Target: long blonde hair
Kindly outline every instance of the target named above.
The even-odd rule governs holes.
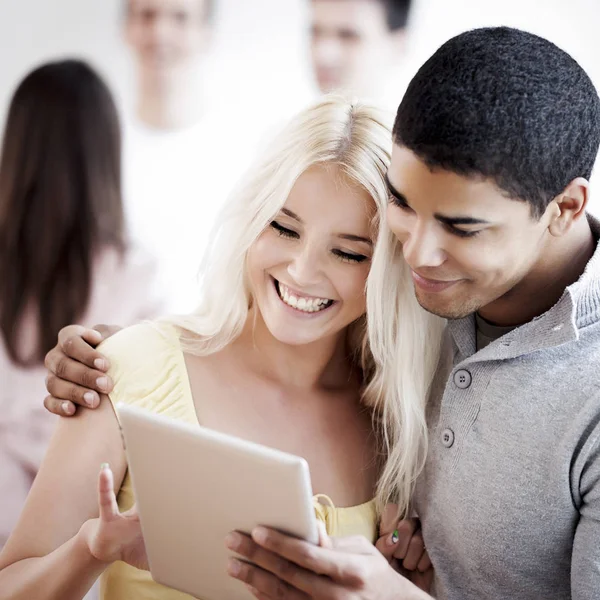
[[[335,165],[349,178],[367,191],[378,207],[374,225],[379,232],[367,286],[367,314],[349,327],[348,341],[352,355],[362,369],[365,377],[364,401],[379,417],[376,422],[389,458],[378,489],[379,506],[391,498],[398,501],[404,511],[408,505],[413,481],[420,468],[426,431],[423,414],[427,389],[432,376],[432,366],[439,344],[437,323],[417,305],[406,266],[385,224],[388,195],[384,179],[390,160],[391,143],[390,119],[376,108],[335,96],[328,96],[312,107],[300,113],[281,131],[260,161],[252,167],[223,211],[213,232],[201,270],[203,295],[198,309],[190,315],[168,319],[180,328],[182,343],[187,350],[198,355],[206,355],[218,352],[239,336],[246,322],[252,299],[246,272],[246,258],[249,249],[284,205],[294,184],[305,171],[315,165]]]

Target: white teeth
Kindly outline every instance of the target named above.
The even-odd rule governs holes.
[[[325,308],[330,305],[331,301],[327,299],[297,297],[289,292],[289,290],[284,284],[278,283],[279,291],[279,295],[284,302],[290,306],[304,312],[317,312]]]

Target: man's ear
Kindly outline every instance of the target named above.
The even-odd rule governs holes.
[[[576,222],[585,216],[585,210],[587,206],[589,195],[589,183],[586,179],[579,177],[570,182],[566,187],[552,202],[548,207],[549,215],[550,219],[548,227],[550,234],[556,237],[560,237],[566,234]]]

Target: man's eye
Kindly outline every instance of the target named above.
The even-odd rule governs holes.
[[[403,200],[398,198],[390,193],[389,200],[389,202],[396,206],[396,207],[400,208],[404,210],[410,210],[410,208],[407,203]]]
[[[188,15],[186,12],[182,11],[178,11],[174,13],[174,19],[176,23],[180,25],[184,25],[189,19],[188,20]]]
[[[152,10],[147,9],[145,10],[141,10],[137,13],[137,17],[142,21],[145,23],[149,23],[153,22],[156,18],[156,13]]]
[[[296,232],[283,226],[276,221],[271,221],[270,225],[281,237],[290,238],[294,239],[299,238],[299,234]]]
[[[345,42],[355,42],[359,40],[360,39],[360,35],[356,32],[351,30],[342,30],[338,32],[339,39]]]
[[[474,237],[480,233],[481,233],[481,230],[471,231],[466,231],[454,228],[455,227],[450,227],[450,232],[455,235],[462,238],[470,238]]]

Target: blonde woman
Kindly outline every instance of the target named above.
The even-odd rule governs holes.
[[[202,304],[191,316],[132,327],[113,336],[99,349],[110,362],[111,402],[100,402],[99,408],[62,420],[16,529],[0,558],[0,598],[81,598],[97,576],[103,573],[103,598],[176,599],[185,596],[152,583],[147,564],[113,403],[125,402],[192,423],[197,423],[305,457],[309,463],[314,491],[320,495],[314,508],[331,536],[363,535],[373,542],[377,536],[378,510],[393,495],[405,513],[413,481],[422,463],[425,439],[424,398],[437,361],[441,324],[417,306],[402,259],[381,225],[388,200],[385,182],[391,147],[390,132],[379,112],[365,105],[329,98],[301,114],[282,132],[263,161],[257,165],[224,212],[205,263]],[[387,283],[388,273],[400,271],[406,275],[406,289]],[[391,448],[395,458],[381,472],[381,448]],[[368,343],[367,312],[376,329]],[[397,314],[380,314],[383,306],[393,307]],[[103,468],[97,485],[97,467],[108,462],[111,468]],[[384,354],[382,348],[394,349],[393,355]]]

